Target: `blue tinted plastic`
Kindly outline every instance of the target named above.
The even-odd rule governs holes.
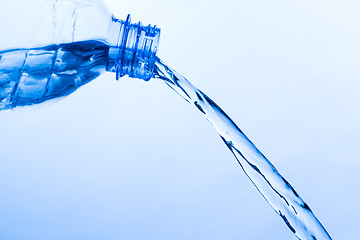
[[[100,0],[41,0],[25,1],[16,0],[0,4],[0,8],[5,13],[0,15],[0,28],[2,35],[0,42],[0,110],[40,103],[52,99],[67,96],[83,85],[96,78],[105,71],[116,72],[117,78],[127,75],[134,78],[149,80],[154,75],[155,59],[160,32],[158,28],[149,26],[145,27],[140,23],[136,24],[130,24],[130,17],[125,21],[118,20],[112,15]]]

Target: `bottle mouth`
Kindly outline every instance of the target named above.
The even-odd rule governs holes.
[[[117,80],[121,77],[127,75],[132,78],[138,78],[147,81],[154,77],[156,55],[160,34],[160,29],[155,26],[147,25],[149,26],[143,26],[141,22],[135,24],[131,24],[130,15],[128,15],[126,21],[120,21],[121,25],[119,39],[117,47],[110,47],[109,51],[110,59],[113,59],[114,63],[114,71],[116,71],[116,76]],[[116,56],[115,59],[110,56]]]

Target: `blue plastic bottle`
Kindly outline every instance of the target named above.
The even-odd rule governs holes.
[[[101,0],[13,0],[0,5],[1,12],[0,17],[0,110],[10,109],[20,106],[27,106],[44,102],[53,99],[67,96],[83,85],[96,78],[105,71],[116,72],[117,78],[127,75],[131,77],[147,80],[153,77],[154,71],[156,54],[160,32],[159,28],[148,26],[144,26],[140,23],[131,25],[129,15],[126,21],[117,20],[108,10]]]

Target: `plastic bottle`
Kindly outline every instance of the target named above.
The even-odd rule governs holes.
[[[125,21],[119,20],[114,17],[101,0],[13,0],[0,3],[0,110],[10,109],[20,106],[26,106],[41,103],[49,100],[67,96],[83,85],[96,78],[105,71],[116,72],[117,79],[125,75],[146,80],[152,79],[160,31],[157,27],[144,26],[140,23],[131,25],[129,15]]]

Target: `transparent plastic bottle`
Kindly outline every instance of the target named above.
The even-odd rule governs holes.
[[[96,78],[101,74],[107,71],[116,73],[117,79],[125,75],[136,78],[148,80],[153,77],[154,73],[156,53],[160,34],[160,29],[150,26],[144,26],[140,23],[131,25],[129,15],[125,21],[116,19],[101,0],[13,0],[0,2],[0,110],[10,109],[20,106],[27,106],[66,96],[72,93],[78,88]]]

